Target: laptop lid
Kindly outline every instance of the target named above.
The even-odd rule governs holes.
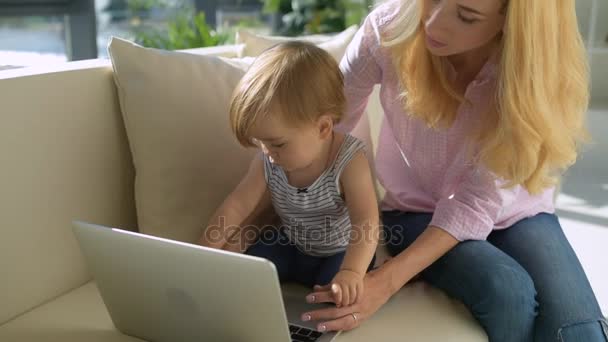
[[[165,342],[184,341],[290,341],[290,336],[281,291],[275,267],[270,261],[262,258],[216,250],[194,245],[82,222],[73,222],[74,230],[92,275],[95,279],[101,295],[116,328],[125,334],[151,341]]]

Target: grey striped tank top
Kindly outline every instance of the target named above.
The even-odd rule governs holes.
[[[270,162],[268,156],[263,155],[266,182],[270,191],[273,205],[282,222],[282,228],[292,244],[305,254],[316,256],[329,256],[344,251],[349,244],[351,224],[347,208],[340,191],[339,179],[342,172],[356,153],[364,149],[365,145],[362,141],[350,135],[346,134],[332,165],[327,168],[311,185],[304,189],[295,187],[289,184],[287,176],[282,168]]]

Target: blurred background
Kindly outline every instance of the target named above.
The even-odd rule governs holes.
[[[95,0],[0,0],[0,64],[30,64],[102,57],[107,57],[106,46],[112,35],[136,41],[144,46],[168,49],[180,49],[210,46],[233,43],[236,29],[244,27],[257,31],[292,36],[304,34],[338,32],[353,24],[358,24],[364,18],[372,4],[372,0]]]
[[[145,46],[167,49],[183,49],[233,43],[236,30],[244,27],[254,31],[291,36],[306,34],[339,32],[350,25],[360,23],[375,3],[383,0],[0,0],[0,67],[37,65],[92,58],[107,58],[106,46],[112,35],[135,41]],[[594,101],[608,102],[608,0],[577,0],[577,12],[581,32],[587,44],[592,70],[592,89]]]

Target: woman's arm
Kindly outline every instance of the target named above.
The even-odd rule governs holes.
[[[338,125],[336,126],[336,130],[344,133],[352,131],[359,121],[364,112],[368,102],[369,97],[375,85],[380,83],[382,79],[382,70],[375,57],[374,52],[380,47],[379,38],[371,20],[368,16],[363,24],[350,43],[343,58],[340,63],[340,68],[344,78],[344,91],[347,106],[344,116]]]
[[[264,169],[263,160],[256,156],[251,163],[248,172],[234,190],[224,201],[212,216],[198,243],[203,246],[221,249],[230,244],[231,237],[240,232],[242,223],[255,212],[261,212],[271,205],[264,175]],[[229,249],[235,249],[234,245]]]
[[[410,246],[396,256],[385,263],[379,271],[386,277],[389,292],[391,297],[395,293],[417,274],[421,272],[459,243],[459,241],[443,229],[433,226],[428,226]]]
[[[445,194],[437,201],[430,226],[440,227],[460,241],[473,240],[485,240],[492,231],[504,208],[511,206],[517,197],[517,193],[522,189],[518,187],[504,188],[506,182],[495,175],[482,165],[472,164],[461,176],[461,182],[455,188],[451,194]]]
[[[464,176],[462,181],[456,188],[453,195],[447,196],[439,201],[429,227],[408,247],[395,257],[377,269],[367,274],[364,280],[365,294],[360,302],[347,307],[323,309],[305,313],[302,318],[309,318],[313,320],[323,320],[317,325],[320,330],[324,325],[327,330],[347,330],[357,327],[364,320],[370,317],[395,293],[412,278],[441,257],[461,241],[470,240],[484,240],[492,230],[494,223],[502,208],[513,202],[515,189],[502,189],[502,182],[482,167],[472,166]],[[315,292],[306,297],[310,302],[333,302],[331,291],[326,287],[317,287]],[[352,316],[353,312],[359,318],[355,321]]]

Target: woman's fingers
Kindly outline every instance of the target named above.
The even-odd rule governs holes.
[[[305,300],[309,303],[336,303],[333,294],[330,289],[331,288],[327,287],[327,290],[323,290],[314,292],[307,295]]]
[[[331,284],[328,284],[324,285],[314,285],[313,288],[316,291],[326,291],[330,290],[330,288]]]
[[[314,321],[319,321],[333,320],[357,311],[359,308],[358,304],[351,306],[347,306],[339,308],[337,307],[331,307],[319,309],[302,314],[302,320],[305,321],[311,320]]]
[[[317,330],[322,331],[350,330],[360,325],[362,320],[362,314],[352,311],[347,314],[336,319],[321,323],[317,325]],[[351,306],[347,308],[352,308]]]

